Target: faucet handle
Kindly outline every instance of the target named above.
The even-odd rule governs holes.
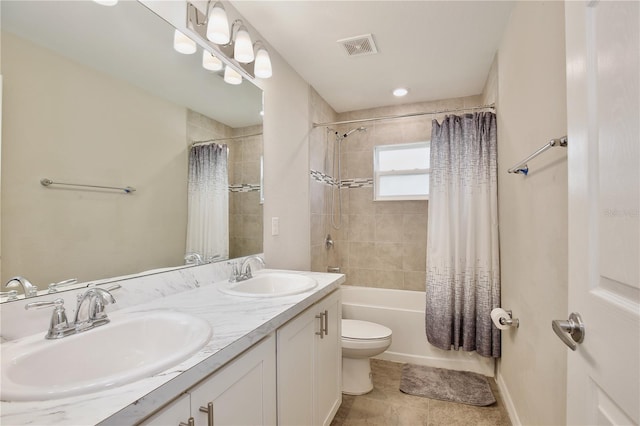
[[[25,305],[25,309],[28,310],[32,308],[40,309],[46,307],[54,306],[54,310],[51,318],[50,325],[47,335],[45,337],[48,339],[56,339],[61,338],[69,334],[73,330],[69,328],[68,322],[64,306],[64,301],[62,298],[58,298],[52,301],[46,301],[32,302]]]
[[[7,301],[11,301],[18,300],[17,294],[18,294],[16,290],[9,290],[11,291],[4,292],[0,292],[0,297],[7,297]]]
[[[226,263],[231,266],[231,274],[229,280],[232,283],[237,282],[240,277],[240,272],[239,267],[237,262],[230,261]]]
[[[49,284],[48,288],[48,292],[49,294],[58,292],[58,288],[71,285],[77,283],[78,280],[75,278],[71,278],[73,279],[69,279],[54,283]]]
[[[243,278],[245,279],[249,279],[253,277],[252,275],[251,266],[248,264],[247,263],[245,270]]]
[[[65,301],[61,298],[57,298],[52,301],[43,301],[31,302],[25,305],[25,310],[28,310],[34,308],[38,309],[53,306],[56,308],[63,307]]]

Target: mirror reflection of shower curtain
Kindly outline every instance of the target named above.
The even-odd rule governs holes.
[[[229,234],[228,219],[229,205],[228,172],[228,145],[211,144],[191,146],[189,154],[188,187],[188,219],[187,228],[186,251],[200,254],[204,260],[211,260],[214,256],[223,259],[227,259],[229,255]]]

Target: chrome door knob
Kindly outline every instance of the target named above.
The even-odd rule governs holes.
[[[571,350],[575,351],[578,344],[584,342],[585,331],[585,327],[580,314],[575,312],[571,313],[568,320],[552,320],[552,329],[556,334]]]

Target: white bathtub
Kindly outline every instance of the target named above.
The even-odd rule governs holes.
[[[454,351],[445,351],[428,344],[425,333],[425,292],[373,288],[350,286],[342,286],[342,310],[343,318],[369,321],[378,323],[388,327],[393,331],[391,347],[376,358],[405,363],[410,363],[448,369],[476,372],[490,377],[494,377],[494,359],[480,356],[474,352]]]

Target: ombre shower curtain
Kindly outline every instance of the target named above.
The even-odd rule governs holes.
[[[227,259],[229,255],[229,229],[228,225],[229,213],[228,166],[227,168],[228,146],[213,143],[209,144],[191,146],[189,154],[188,185],[188,213],[186,253],[199,253],[205,261],[216,257]]]
[[[441,125],[434,119],[431,140],[431,168],[428,225],[426,299],[426,334],[429,342],[440,349],[473,351],[488,357],[500,357],[500,331],[492,323],[490,311],[500,305],[499,251],[497,197],[497,127],[495,113],[481,112],[459,116],[446,116]]]

